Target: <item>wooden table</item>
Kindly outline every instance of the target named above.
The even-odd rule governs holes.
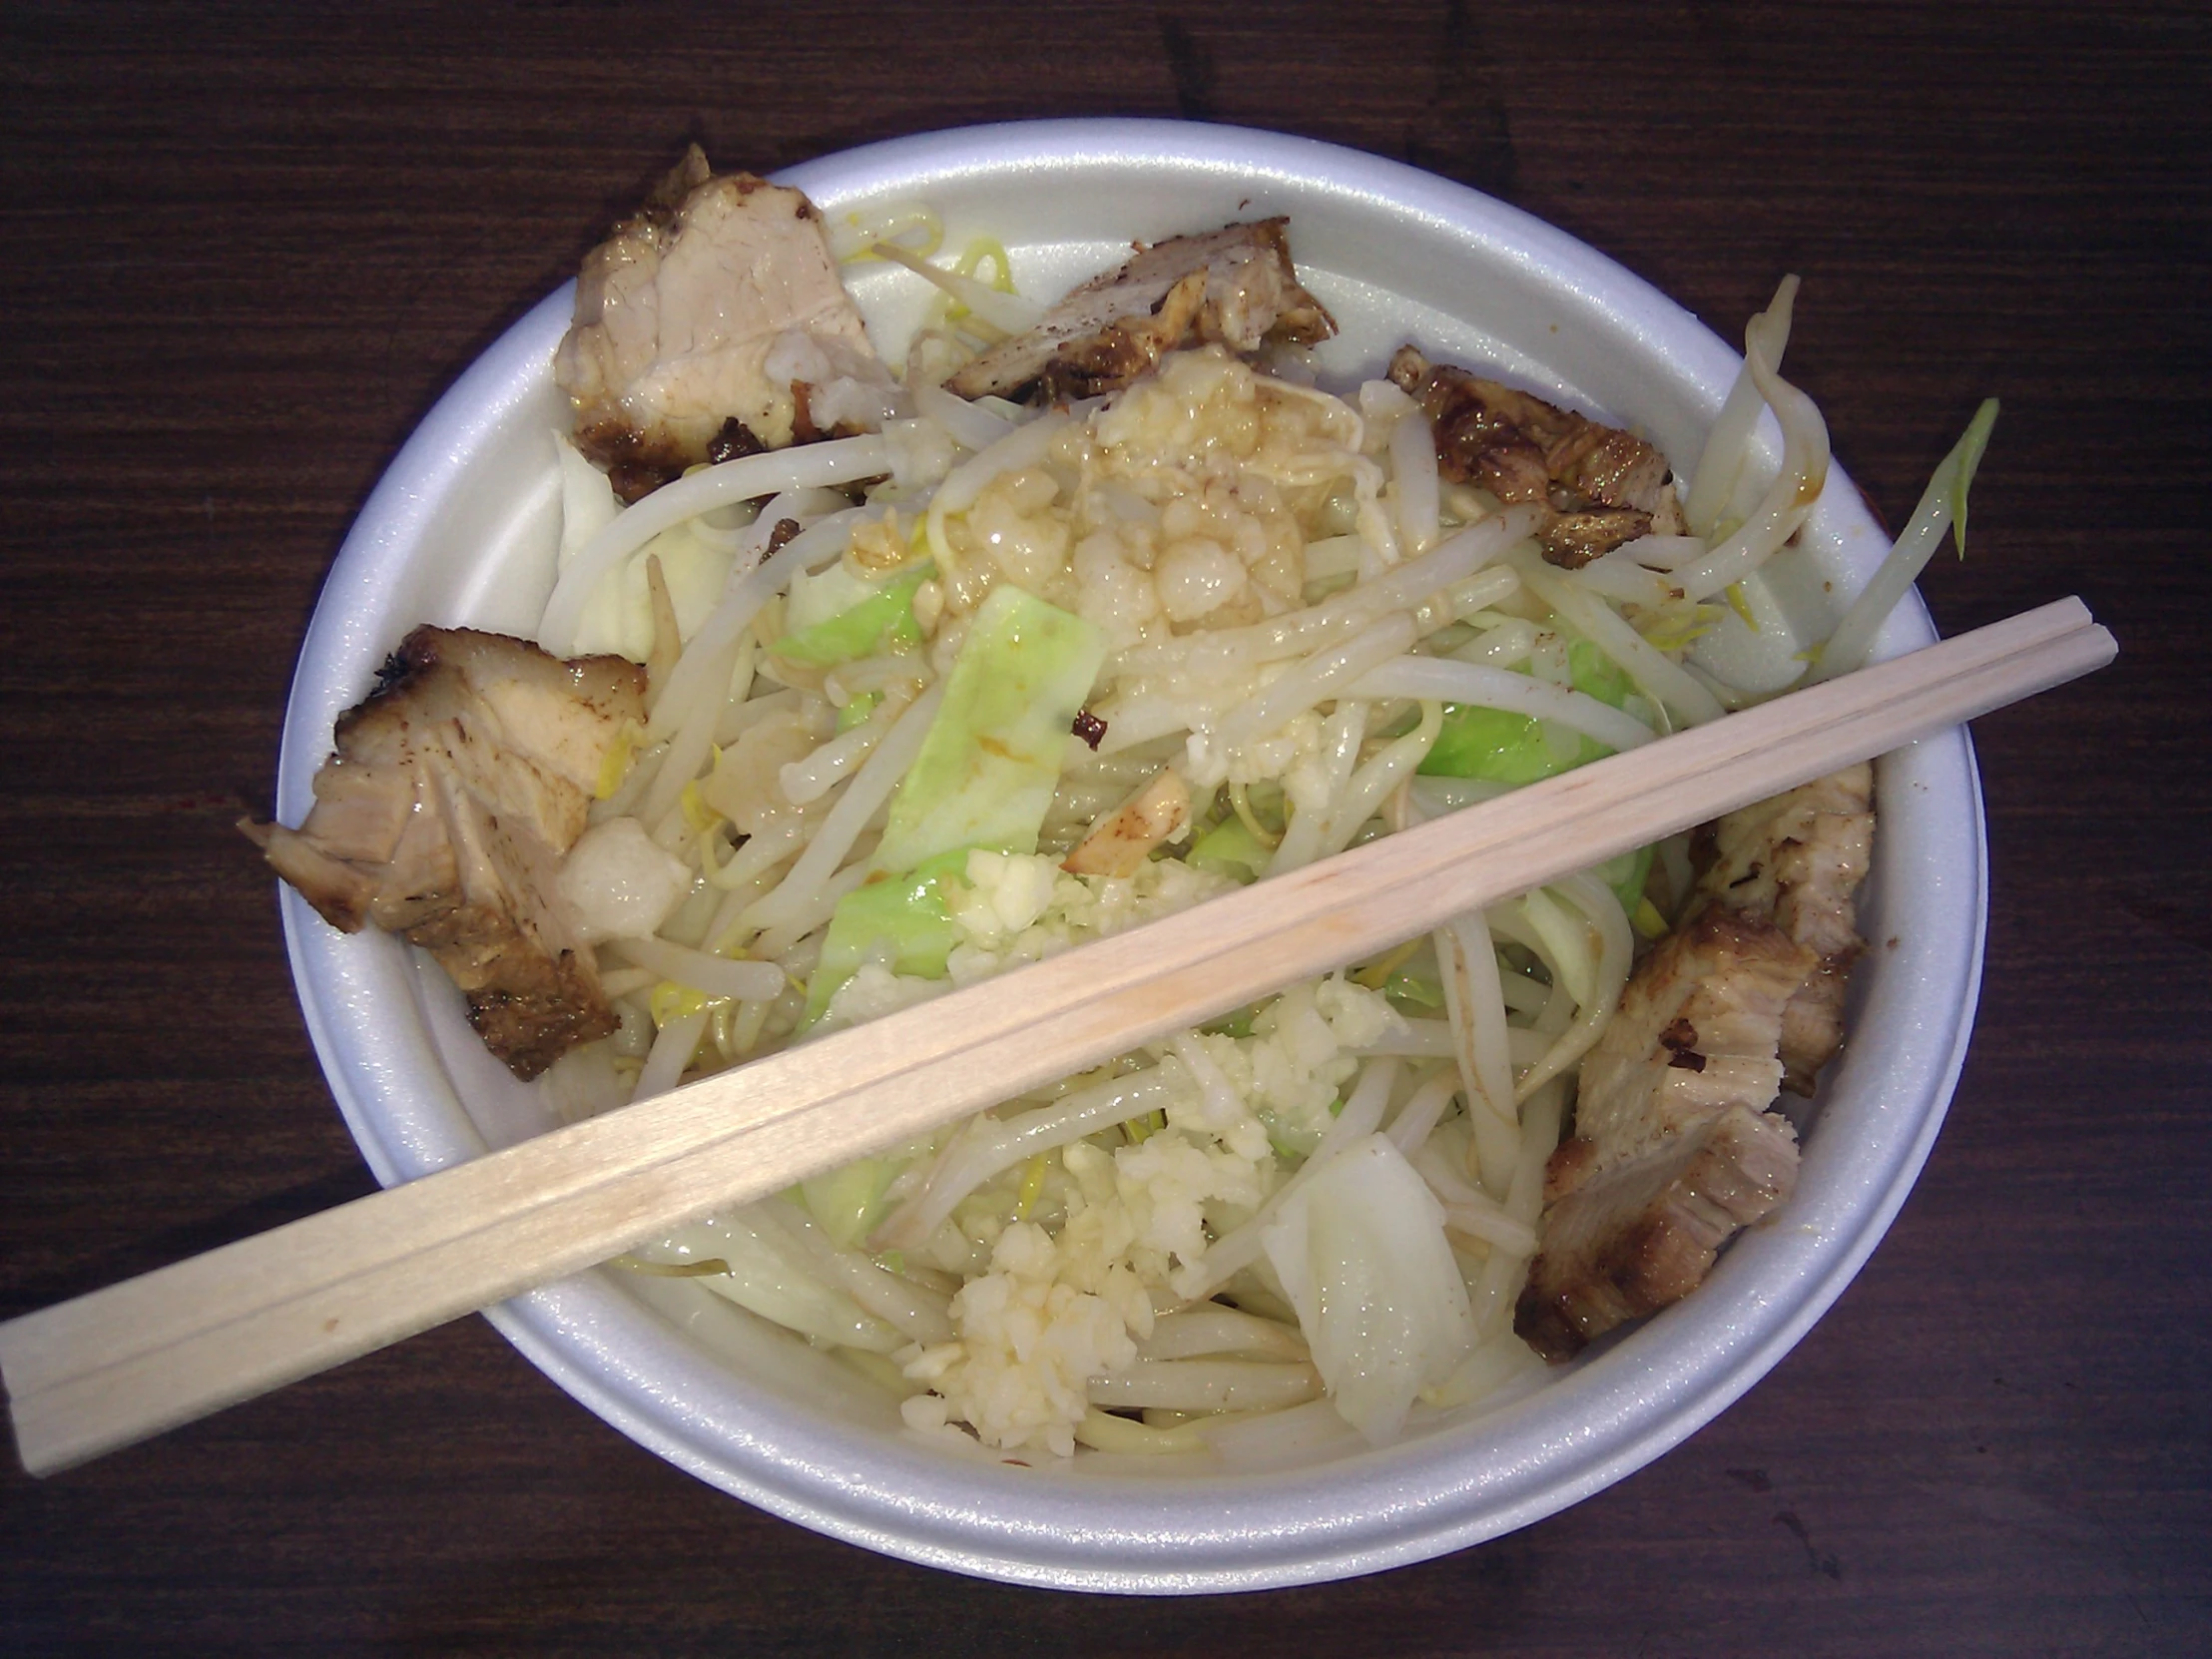
[[[1982,394],[2006,403],[1973,503],[1971,559],[1939,559],[1923,590],[1947,631],[2078,590],[2123,643],[2116,669],[1979,726],[1994,884],[1979,1031],[1941,1143],[1888,1241],[1827,1320],[1750,1395],[1673,1454],[1578,1507],[1482,1548],[1359,1582],[1198,1602],[1091,1601],[970,1581],[880,1558],[771,1519],[682,1475],[575,1406],[475,1320],[52,1481],[0,1473],[0,1652],[956,1652],[2139,1655],[2212,1646],[2212,1374],[2208,797],[2212,39],[2202,7],[1378,4],[1362,8],[980,4],[937,12],[843,1],[618,9],[483,3],[461,8],[8,6],[0,14],[0,910],[8,926],[0,1132],[0,1315],[11,1315],[368,1190],[298,1021],[267,874],[230,823],[268,806],[289,669],[327,562],[382,466],[456,371],[544,292],[687,139],[761,171],[866,140],[982,120],[1069,114],[1180,115],[1296,131],[1409,160],[1522,205],[1620,260],[1732,336],[1786,270],[1807,277],[1790,365],[1828,412],[1841,458],[1894,523]]]

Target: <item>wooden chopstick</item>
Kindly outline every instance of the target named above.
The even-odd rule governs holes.
[[[315,1216],[0,1325],[0,1362],[23,1465],[43,1475],[240,1401],[613,1256],[702,1216],[751,1201],[858,1157],[1429,929],[1438,923],[2094,670],[2113,659],[2115,643],[2071,598],[1560,776],[1106,940]]]

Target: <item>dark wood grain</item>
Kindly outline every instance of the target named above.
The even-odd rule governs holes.
[[[1841,458],[1894,521],[1981,394],[2006,403],[1974,500],[1972,559],[1938,562],[1924,587],[1946,630],[2079,590],[2123,643],[2115,670],[1979,725],[1995,890],[1979,1031],[1942,1140],[1890,1237],[1829,1318],[1753,1393],[1667,1458],[1560,1516],[1457,1556],[1349,1584],[1197,1602],[1088,1601],[973,1582],[878,1558],[768,1518],[682,1475],[573,1405],[475,1320],[50,1482],[0,1473],[0,1652],[936,1652],[2137,1655],[2212,1649],[2212,671],[2211,30],[2201,5],[506,5],[462,7],[0,8],[0,1317],[368,1190],[298,1022],[268,879],[229,823],[268,801],[289,668],[327,562],[379,471],[444,385],[537,297],[686,139],[762,171],[874,138],[975,121],[1062,114],[1176,114],[1295,131],[1394,156],[1501,195],[1613,255],[1732,335],[1786,270],[1807,276],[1790,362],[1828,412]]]

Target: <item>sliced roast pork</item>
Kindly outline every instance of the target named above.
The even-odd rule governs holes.
[[[1242,353],[1256,350],[1266,341],[1315,344],[1337,332],[1333,317],[1297,279],[1282,217],[1151,244],[1123,266],[1072,290],[1030,330],[993,346],[947,379],[947,388],[964,397],[994,395],[1043,403],[1075,400],[1120,389],[1154,367],[1166,352],[1193,344],[1220,343]]]
[[[1610,1167],[1631,1160],[1704,1118],[1737,1105],[1761,1112],[1775,1100],[1783,1077],[1777,1050],[1785,1008],[1817,962],[1814,955],[1771,924],[1708,902],[1648,954],[1631,977],[1617,1012],[1582,1066],[1575,1116],[1576,1137],[1594,1148],[1594,1167]]]
[[[1795,1131],[1772,1107],[1786,1082],[1810,1092],[1816,1071],[1839,1048],[1845,978],[1859,947],[1852,906],[1872,848],[1871,770],[1862,765],[1722,819],[1702,835],[1707,860],[1687,918],[1636,965],[1614,1018],[1581,1066],[1574,1129],[1548,1165],[1541,1246],[1515,1310],[1515,1330],[1544,1358],[1565,1361],[1607,1330],[1678,1300],[1701,1281],[1726,1240],[1790,1196],[1798,1169]]]
[[[1545,1213],[1542,1248],[1516,1309],[1515,1330],[1539,1355],[1552,1360],[1570,1359],[1596,1335],[1678,1301],[1702,1283],[1723,1244],[1739,1229],[1765,1216],[1793,1187],[1798,1164],[1796,1141],[1785,1119],[1738,1105],[1704,1117],[1658,1143],[1653,1151],[1595,1176]]]
[[[818,211],[803,194],[745,173],[714,175],[697,145],[641,208],[585,259],[578,280],[573,324],[555,354],[556,380],[573,401],[577,447],[608,473],[620,497],[631,502],[692,466],[836,433],[876,429],[895,401],[896,387],[878,360],[840,277]]]
[[[1416,401],[1432,424],[1440,474],[1449,481],[1475,483],[1508,504],[1534,504],[1551,510],[1538,535],[1548,562],[1575,569],[1617,546],[1649,533],[1678,534],[1683,525],[1664,454],[1633,435],[1457,367],[1431,363],[1409,344],[1392,355],[1389,378]]]
[[[1855,895],[1869,870],[1874,827],[1872,767],[1863,763],[1723,819],[1698,838],[1692,852],[1702,869],[1701,886],[1739,913],[1767,917],[1819,959],[1785,1012],[1780,1051],[1786,1089],[1809,1096],[1818,1072],[1843,1044],[1843,1005],[1850,967],[1865,947],[1856,929]]]
[[[471,1020],[494,1052],[520,1077],[532,1077],[573,1045],[610,1033],[616,1022],[592,958],[554,884],[562,857],[579,837],[609,755],[627,725],[644,722],[645,670],[617,656],[560,661],[527,642],[473,630],[414,629],[386,665],[377,690],[336,722],[333,753],[312,780],[316,803],[296,830],[275,824],[241,824],[276,868],[333,925],[350,932],[372,923],[429,949],[467,996]]]

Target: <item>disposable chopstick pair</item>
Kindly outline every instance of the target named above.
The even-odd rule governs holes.
[[[693,1219],[752,1200],[1312,976],[1562,875],[2076,677],[2110,662],[2116,647],[2077,600],[2069,599],[1627,752],[1103,941],[0,1326],[0,1361],[23,1464],[42,1475],[224,1407],[616,1255]]]

